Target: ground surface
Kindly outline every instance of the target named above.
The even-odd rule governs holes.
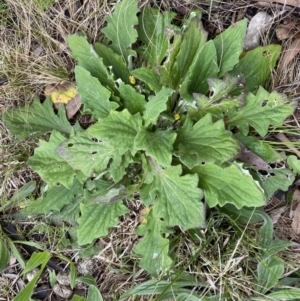
[[[66,35],[80,31],[85,32],[91,42],[101,39],[100,30],[104,23],[104,17],[113,10],[115,2],[98,0],[92,1],[57,1],[48,5],[41,1],[8,0],[0,5],[0,114],[12,107],[18,107],[31,102],[36,95],[44,100],[44,89],[46,85],[58,83],[63,80],[73,81],[74,62],[66,44]],[[201,290],[204,296],[211,292],[217,294],[228,293],[230,297],[225,296],[222,300],[249,300],[256,291],[253,272],[259,259],[255,245],[258,230],[257,225],[243,227],[234,223],[218,213],[214,212],[208,215],[207,229],[200,232],[202,243],[184,235],[179,229],[174,234],[174,252],[178,258],[177,267],[185,271],[200,282],[207,284],[207,288]],[[98,242],[99,250],[87,259],[79,259],[78,252],[68,246],[67,226],[49,226],[41,220],[25,221],[15,220],[12,215],[18,208],[2,212],[0,218],[3,229],[9,221],[27,241],[35,242],[44,249],[67,257],[73,260],[80,275],[93,275],[105,300],[116,300],[131,287],[149,280],[149,276],[139,267],[131,249],[139,238],[133,233],[138,222],[141,205],[138,201],[130,207],[131,212],[124,217],[119,226],[111,230],[109,235]],[[150,5],[177,12],[179,18],[184,18],[190,10],[198,7],[202,10],[204,27],[212,38],[235,22],[245,17],[250,20],[259,12],[263,11],[274,17],[271,25],[262,38],[261,45],[276,43],[282,44],[283,50],[279,64],[273,74],[268,88],[285,93],[291,98],[298,97],[300,90],[299,53],[295,51],[287,57],[284,53],[290,53],[292,43],[297,40],[300,30],[300,7],[245,1],[224,1],[220,3],[212,1],[158,1],[154,3],[146,0],[140,2],[140,6]],[[2,205],[22,186],[32,180],[40,181],[37,175],[27,168],[26,161],[38,143],[33,138],[21,143],[15,138],[10,136],[4,124],[0,120],[0,193]],[[292,226],[294,215],[298,213],[296,195],[290,206],[281,194],[276,194],[266,208],[275,225],[276,235],[281,239],[293,241],[292,247],[282,252],[281,257],[286,261],[285,276],[297,270],[300,262],[300,241],[296,226]],[[12,254],[10,264],[0,276],[0,300],[11,300],[29,280],[20,276],[22,269],[16,258],[16,254]],[[39,279],[38,286],[47,292],[42,300],[66,300],[71,298],[58,291],[63,287],[69,288],[69,284],[59,280],[60,285],[54,289],[49,285],[50,269]],[[70,294],[75,293],[86,297],[87,285],[76,286]],[[279,38],[275,31],[280,25],[286,29],[286,35],[284,39]],[[298,127],[299,109],[287,123]],[[152,296],[127,298],[129,300],[157,300]],[[61,267],[66,265],[56,257],[53,263]],[[55,271],[57,275],[67,275],[69,271],[67,266],[62,272]],[[29,254],[21,247],[21,253],[26,260]],[[299,186],[296,182],[290,191],[297,191]],[[296,138],[286,135],[289,142]],[[82,124],[90,120],[80,120]],[[288,149],[292,154],[296,150]]]

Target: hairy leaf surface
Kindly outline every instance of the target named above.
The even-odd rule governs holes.
[[[97,119],[100,117],[105,117],[109,115],[111,107],[109,100],[111,93],[109,90],[102,86],[98,79],[92,76],[91,76],[90,72],[79,66],[75,66],[75,72],[76,82],[78,87],[78,91],[81,96],[81,101],[84,105],[84,113],[88,113],[92,114],[93,118]]]
[[[216,37],[213,41],[215,45],[217,53],[218,60],[218,64],[220,69],[219,76],[223,76],[227,72],[231,71],[234,67],[239,61],[239,57],[243,50],[243,42],[247,27],[247,19],[244,19],[232,25],[226,30]]]
[[[147,225],[140,225],[137,229],[137,234],[141,235],[145,235],[141,241],[134,247],[134,251],[138,254],[142,256],[139,266],[144,269],[153,276],[158,276],[161,272],[163,273],[167,271],[172,263],[172,259],[168,256],[169,250],[169,240],[163,237],[163,234],[166,230],[162,221],[149,215],[147,218]]]
[[[207,38],[207,34],[204,30],[201,21],[199,17],[195,15],[195,18],[193,18],[187,30],[183,33],[183,37],[182,41],[180,45],[180,49],[178,53],[170,75],[171,75],[174,87],[176,87],[182,83],[187,73],[193,62],[198,51],[202,49],[205,43]]]
[[[58,146],[56,150],[56,153],[75,170],[79,170],[87,177],[91,176],[93,172],[99,173],[105,170],[107,166],[109,161],[117,153],[117,149],[106,142],[100,141],[95,141],[85,133],[81,133],[65,141]]]
[[[106,66],[104,65],[103,61],[94,50],[93,46],[89,44],[85,38],[76,34],[72,35],[69,35],[67,39],[68,44],[71,49],[73,57],[77,60],[79,66],[83,67],[85,69],[90,72],[92,76],[98,78],[102,85],[111,89],[114,90],[114,82],[112,77],[109,73]]]
[[[173,144],[176,138],[176,133],[170,130],[156,130],[155,132],[151,132],[143,128],[137,135],[134,142],[135,148],[140,150],[144,150],[148,156],[152,156],[161,166],[167,167],[171,165],[172,158]]]
[[[161,113],[167,109],[167,103],[169,96],[171,96],[173,92],[173,90],[168,88],[163,87],[155,96],[150,96],[148,102],[145,107],[146,107],[145,111],[143,115],[143,119],[145,120],[145,126],[147,126],[151,124],[156,124],[158,118]]]
[[[95,43],[94,48],[98,55],[103,59],[103,63],[108,67],[111,67],[116,80],[120,78],[124,83],[128,84],[129,82],[129,77],[130,73],[124,61],[122,56],[116,53],[110,48],[101,43]]]
[[[178,149],[175,153],[187,167],[191,168],[203,162],[223,162],[232,158],[239,152],[239,144],[232,136],[231,132],[224,129],[224,122],[220,120],[214,123],[212,122],[212,118],[210,114],[208,114],[193,125],[192,121],[188,117],[186,120],[183,127],[178,132],[175,145]]]
[[[118,225],[118,217],[125,214],[130,211],[124,206],[122,202],[117,202],[105,205],[89,202],[85,204],[81,204],[81,216],[78,221],[79,225],[77,232],[78,236],[78,241],[79,245],[83,245],[91,243],[96,239],[103,236],[107,235],[109,228]]]
[[[165,169],[161,169],[151,157],[150,161],[153,167],[153,190],[149,191],[153,204],[153,216],[156,218],[163,218],[167,227],[171,227],[177,225],[181,226],[184,230],[196,227],[204,227],[205,222],[202,199],[202,192],[198,187],[198,176],[189,174],[184,176],[181,176],[182,171],[181,166],[175,166]]]
[[[136,56],[136,52],[131,49],[133,43],[135,43],[138,35],[136,30],[134,27],[138,25],[138,21],[137,14],[139,10],[138,8],[138,4],[136,0],[123,0],[115,5],[115,9],[111,16],[106,17],[107,26],[101,30],[112,43],[109,46],[118,54],[122,56],[125,62],[129,62],[129,56]]]
[[[271,71],[275,66],[280,54],[281,49],[281,45],[267,45],[269,46],[259,47],[249,51],[245,55],[234,68],[230,74],[235,75],[243,74],[245,78],[246,84],[249,91],[252,92],[256,90],[260,85],[264,85],[269,78]]]
[[[55,152],[56,148],[63,142],[67,139],[57,131],[53,131],[48,142],[40,140],[40,147],[36,148],[33,156],[29,158],[28,163],[29,166],[40,175],[41,178],[50,186],[54,186],[58,183],[60,183],[66,187],[71,188],[73,180],[75,173],[71,166],[62,158]]]
[[[65,110],[63,106],[59,109],[57,116],[54,112],[50,98],[47,98],[42,104],[39,99],[35,99],[31,105],[20,108],[7,110],[3,115],[3,120],[6,125],[14,135],[18,136],[18,139],[22,140],[30,136],[30,134],[34,133],[39,136],[52,131],[52,130],[56,130],[64,134],[70,134],[72,128],[68,120],[67,121]]]
[[[238,208],[242,208],[244,206],[249,207],[257,207],[265,205],[265,198],[263,189],[259,185],[252,177],[247,170],[241,168],[235,164],[233,164],[227,167],[222,167],[213,163],[208,163],[196,166],[191,170],[199,175],[199,187],[203,189],[205,195],[205,199],[209,206],[213,207],[217,205],[223,206],[227,203],[231,203]]]
[[[100,118],[98,122],[87,130],[87,133],[93,137],[97,138],[97,139],[110,142],[110,144],[118,148],[120,154],[124,154],[128,150],[132,151],[130,152],[135,154],[135,150],[132,150],[133,142],[138,132],[141,128],[142,124],[142,120],[141,115],[137,114],[133,116],[126,109],[121,112],[113,111],[112,110],[109,116],[104,118]]]
[[[119,87],[120,95],[122,99],[124,106],[129,112],[129,113],[133,115],[137,113],[141,113],[144,111],[146,103],[145,96],[142,94],[136,91],[132,86],[124,84],[125,83],[120,83]]]
[[[158,9],[152,9],[144,8],[139,17],[139,22],[138,37],[145,45],[138,50],[141,51],[145,60],[149,63],[151,67],[156,67],[160,65],[167,54],[168,47],[169,41],[172,37],[172,29],[175,26],[170,23],[176,14],[172,12],[166,11],[162,14]]]
[[[29,206],[26,208],[26,212],[30,214],[47,214],[52,211],[60,211],[65,205],[75,203],[76,196],[81,194],[81,198],[83,197],[83,193],[82,186],[78,181],[74,181],[73,186],[69,189],[61,185],[50,188],[43,196],[39,197],[36,201],[30,202]]]
[[[249,93],[246,99],[246,105],[241,108],[242,109],[231,111],[228,115],[227,126],[236,125],[241,131],[243,135],[247,135],[249,131],[249,125],[255,129],[259,135],[263,137],[267,134],[269,126],[272,125],[276,127],[282,125],[284,120],[295,111],[296,102],[288,101],[285,96],[276,92],[268,93],[264,88],[260,87],[256,95]]]
[[[208,84],[207,79],[211,77],[216,77],[219,71],[219,68],[217,64],[217,56],[215,46],[213,41],[208,41],[203,47],[196,55],[195,59],[180,90],[181,95],[185,97],[187,92],[190,96],[187,100],[192,99],[193,93],[199,93],[206,94],[208,91]]]

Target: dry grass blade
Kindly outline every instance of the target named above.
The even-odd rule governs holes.
[[[300,0],[254,0],[252,1],[260,2],[273,3],[273,2],[282,4],[290,6],[299,7],[300,7]]]
[[[295,57],[300,51],[300,38],[297,39],[293,41],[285,52],[280,62],[278,69],[282,72],[287,68],[289,64]]]

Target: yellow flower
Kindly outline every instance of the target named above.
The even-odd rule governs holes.
[[[181,119],[180,118],[180,114],[179,113],[175,113],[174,115],[174,119],[177,120]]]
[[[136,84],[136,80],[134,76],[130,75],[129,78],[129,80],[130,84],[135,85]]]

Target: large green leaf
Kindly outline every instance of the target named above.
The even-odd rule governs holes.
[[[145,96],[142,94],[136,91],[132,86],[124,84],[125,83],[120,83],[119,86],[120,97],[121,97],[125,108],[129,111],[129,113],[133,115],[137,113],[141,113],[144,111],[146,103]]]
[[[152,156],[161,166],[167,167],[171,165],[172,158],[173,144],[176,138],[176,133],[171,130],[159,130],[159,129],[154,132],[149,131],[143,128],[137,135],[134,142],[135,148],[140,150],[144,150],[148,156]]]
[[[29,158],[28,163],[29,166],[40,175],[41,178],[50,186],[54,186],[60,183],[66,187],[71,188],[73,180],[75,173],[71,166],[62,158],[56,153],[56,148],[67,139],[57,131],[53,131],[48,142],[40,140],[40,147],[36,148],[33,156]]]
[[[123,0],[115,5],[115,9],[111,16],[106,17],[107,26],[101,30],[112,43],[109,46],[118,54],[119,54],[123,57],[124,61],[129,62],[129,56],[136,56],[136,52],[132,50],[132,44],[136,42],[138,34],[134,26],[138,25],[138,21],[137,14],[139,10],[138,7],[138,0]]]
[[[175,225],[181,226],[184,230],[196,227],[204,227],[205,221],[203,207],[203,203],[201,202],[202,192],[198,187],[198,176],[189,174],[184,176],[180,176],[182,172],[181,166],[175,166],[165,169],[159,167],[153,158],[149,158],[152,168],[153,175],[154,175],[152,188],[149,193],[153,203],[153,216],[156,218],[163,218],[167,227],[177,226]]]
[[[57,147],[56,152],[59,156],[71,166],[74,170],[78,170],[82,172],[86,177],[90,177],[93,172],[99,173],[105,170],[107,166],[109,161],[117,152],[117,148],[112,146],[106,142],[100,141],[95,141],[84,132],[80,133],[65,141]]]
[[[190,23],[188,28],[183,34],[183,39],[180,45],[180,49],[176,57],[176,59],[171,72],[171,75],[174,87],[178,87],[179,84],[182,84],[189,69],[191,67],[197,53],[202,49],[205,44],[207,38],[207,34],[204,30],[200,18],[197,16],[194,17]]]
[[[137,229],[136,233],[139,235],[145,235],[143,238],[133,249],[136,253],[142,256],[139,266],[144,269],[153,276],[157,276],[161,273],[165,273],[171,267],[172,261],[168,255],[169,251],[169,240],[163,237],[163,234],[166,230],[164,224],[161,220],[157,218],[153,218],[151,214],[147,216],[147,225],[140,225]]]
[[[217,56],[215,46],[213,41],[208,41],[203,47],[197,54],[194,61],[180,90],[181,95],[185,97],[187,92],[190,96],[191,100],[193,93],[199,93],[206,94],[208,91],[208,84],[207,79],[213,77],[217,77],[219,70],[217,63]]]
[[[31,214],[47,214],[52,211],[60,211],[64,205],[73,203],[78,194],[83,196],[82,185],[78,181],[74,181],[73,185],[70,190],[61,185],[52,187],[43,195],[36,200],[29,203],[28,207],[26,209],[26,213]]]
[[[84,106],[84,113],[88,113],[92,114],[93,118],[97,119],[100,117],[104,117],[108,116],[111,109],[111,104],[110,106],[109,98],[111,94],[109,90],[102,86],[98,79],[92,76],[91,76],[90,72],[79,66],[75,66],[75,73],[76,81],[81,98],[81,102]]]
[[[232,136],[230,131],[225,130],[224,126],[224,122],[220,120],[214,123],[212,122],[212,118],[210,114],[208,114],[193,125],[192,121],[188,117],[186,120],[183,127],[178,131],[175,146],[178,150],[175,153],[187,167],[191,168],[203,162],[223,162],[232,158],[239,152],[239,144]]]
[[[35,99],[31,105],[20,108],[7,110],[3,115],[3,121],[13,134],[17,136],[21,140],[25,139],[33,133],[40,135],[56,130],[62,133],[66,134],[70,134],[72,128],[66,117],[65,110],[63,106],[59,109],[57,116],[54,112],[50,98],[47,98],[42,104],[39,99]]]
[[[89,202],[85,204],[81,204],[81,216],[78,221],[79,225],[77,232],[78,236],[78,241],[79,245],[83,245],[91,243],[97,238],[104,236],[108,234],[108,229],[118,224],[118,217],[125,214],[130,211],[124,206],[122,202],[117,202],[105,205]]]
[[[219,77],[223,76],[226,72],[231,71],[235,65],[239,62],[239,57],[243,50],[243,42],[247,27],[247,19],[244,19],[232,25],[227,29],[215,38],[213,41],[215,45],[217,53],[217,62],[220,68]]]
[[[271,70],[275,67],[277,59],[279,58],[281,47],[280,45],[270,45],[262,47],[258,47],[254,49],[247,52],[246,54],[235,67],[230,74],[236,75],[243,74],[245,78],[247,88],[251,92],[255,91],[260,85],[264,85],[270,76]]]
[[[141,128],[142,124],[142,117],[138,114],[132,116],[126,109],[121,112],[113,111],[112,110],[109,116],[104,118],[100,118],[98,122],[87,130],[88,134],[100,140],[107,141],[112,145],[118,148],[120,154],[124,154],[129,149],[131,153],[135,153],[133,146],[134,140],[138,132]]]
[[[231,203],[238,208],[242,208],[243,206],[250,207],[257,207],[265,205],[265,198],[263,189],[259,185],[251,176],[248,171],[235,164],[233,164],[227,167],[222,167],[213,163],[205,163],[207,164],[195,166],[192,171],[199,175],[199,187],[204,190],[206,203],[211,207],[218,205],[223,206],[227,203]]]
[[[129,77],[130,73],[124,61],[122,56],[121,56],[116,53],[110,48],[101,43],[94,43],[94,48],[98,55],[103,59],[103,63],[108,67],[109,67],[113,68],[111,69],[115,77],[115,80],[121,79],[124,83],[129,83]]]
[[[268,93],[264,88],[260,87],[256,95],[249,93],[246,99],[246,105],[240,109],[231,111],[228,115],[227,126],[235,125],[240,129],[243,135],[247,135],[249,131],[249,125],[255,129],[259,135],[263,137],[267,134],[269,126],[272,125],[276,127],[282,125],[284,120],[290,115],[294,112],[296,106],[296,102],[292,101],[288,101],[285,96],[276,92]]]
[[[173,34],[171,29],[175,27],[170,23],[176,14],[170,11],[166,11],[162,14],[158,9],[152,9],[144,8],[139,17],[139,26],[138,33],[139,39],[146,44],[139,49],[143,54],[144,59],[149,63],[151,67],[156,67],[160,65],[167,54],[169,42]]]
[[[143,119],[145,120],[145,126],[147,126],[151,124],[156,124],[158,118],[161,113],[167,109],[167,103],[169,96],[171,96],[173,92],[173,90],[168,88],[163,87],[155,96],[150,96],[148,102],[145,107],[146,107],[145,111],[143,115]]]
[[[91,75],[99,79],[102,85],[108,88],[108,86],[111,90],[115,90],[114,86],[114,82],[112,77],[107,68],[104,64],[102,58],[100,58],[91,45],[87,41],[84,37],[75,34],[73,35],[69,35],[67,39],[68,44],[71,49],[73,57],[77,60],[79,66],[81,66],[91,73]]]
[[[131,74],[138,79],[142,81],[147,85],[148,85],[150,89],[154,91],[156,93],[158,93],[161,89],[162,88],[160,84],[160,78],[159,74],[155,73],[153,69],[142,67],[131,71]]]

